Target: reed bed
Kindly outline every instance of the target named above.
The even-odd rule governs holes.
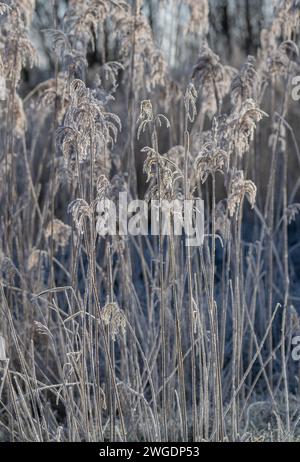
[[[0,3],[0,135],[0,440],[29,442],[120,441],[294,441],[299,439],[299,364],[291,354],[300,331],[299,290],[299,186],[300,158],[297,131],[297,106],[292,97],[299,68],[298,38],[300,13],[299,2],[292,0],[274,1],[272,20],[262,30],[256,56],[245,56],[239,68],[229,65],[210,47],[210,4],[207,0],[159,1],[162,16],[171,9],[171,31],[183,32],[197,43],[197,57],[179,72],[174,63],[182,54],[179,34],[170,49],[169,61],[159,46],[153,25],[149,23],[148,2],[115,0],[70,0],[65,8],[54,0],[50,4],[49,24],[38,29],[47,50],[52,74],[39,73],[41,54],[36,40],[37,6],[35,0],[12,0]],[[119,193],[127,193],[130,200],[157,201],[160,219],[163,201],[201,198],[204,202],[204,239],[200,246],[186,246],[187,235],[165,234],[160,223],[157,235],[101,234],[102,212],[118,201]],[[27,75],[47,75],[28,89]]]

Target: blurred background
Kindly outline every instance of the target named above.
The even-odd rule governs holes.
[[[204,22],[202,28],[197,21],[197,28],[193,27],[193,22],[200,18],[192,18],[193,10],[189,8],[188,2],[181,0],[144,0],[142,11],[147,18],[152,29],[157,46],[161,49],[173,75],[179,78],[184,73],[190,72],[197,58],[202,42],[203,35],[207,33],[208,42],[213,51],[222,56],[222,60],[229,64],[237,67],[241,65],[248,54],[255,54],[260,44],[260,31],[272,22],[273,14],[273,0],[209,0],[209,29]],[[38,0],[31,30],[32,38],[39,51],[40,63],[40,70],[34,69],[26,75],[29,85],[33,86],[48,73],[52,75],[54,64],[53,57],[49,52],[43,30],[54,26],[53,11],[53,4],[57,11],[58,28],[67,9],[72,4],[72,0],[64,0],[48,1]],[[119,44],[116,38],[118,32],[114,27],[112,39],[112,24],[106,20],[99,38],[96,42],[95,50],[89,52],[89,64],[102,64],[119,58]]]

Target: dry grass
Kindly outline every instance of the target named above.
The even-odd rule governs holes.
[[[36,1],[12,0],[0,4],[1,23],[0,40],[0,76],[5,85],[0,118],[0,356],[0,439],[7,441],[282,441],[299,439],[299,364],[291,359],[292,338],[299,333],[299,242],[298,205],[300,156],[295,128],[292,78],[299,73],[298,39],[300,8],[296,0],[277,1],[272,22],[262,32],[256,59],[250,55],[239,70],[224,64],[207,44],[209,1],[184,0],[184,31],[200,44],[198,59],[190,65],[189,75],[170,69],[156,42],[146,15],[146,1],[92,0],[71,0],[64,15],[53,0],[52,21],[43,32],[53,64],[53,74],[26,93],[23,71],[38,73],[38,57],[30,33]],[[160,226],[159,236],[99,236],[101,208],[121,192],[127,192],[129,197],[161,200],[204,198],[205,208],[205,236],[203,246],[185,247],[185,236],[165,236]],[[180,57],[178,39],[169,54]],[[172,1],[175,31],[177,6]],[[160,2],[162,15],[169,2]],[[96,65],[88,62],[94,52]],[[110,49],[114,49],[113,60],[108,59]]]

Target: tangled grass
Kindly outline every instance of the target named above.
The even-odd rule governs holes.
[[[185,33],[195,36],[200,45],[198,58],[180,78],[169,66],[156,42],[146,14],[146,1],[92,0],[70,1],[64,14],[59,13],[58,2],[53,2],[52,22],[43,33],[54,64],[53,75],[24,92],[24,71],[38,72],[38,55],[30,33],[36,6],[35,0],[0,2],[0,66],[1,92],[0,133],[0,439],[6,441],[280,441],[299,440],[299,363],[292,359],[292,339],[300,333],[299,288],[299,176],[300,158],[295,123],[295,106],[292,100],[293,79],[299,71],[298,41],[300,6],[296,0],[275,1],[272,21],[261,33],[261,42],[256,58],[249,55],[239,69],[226,65],[209,46],[209,1],[185,0]],[[203,198],[205,206],[205,234],[202,246],[185,246],[185,236],[164,235],[161,227],[157,236],[99,235],[101,211],[123,191],[132,199],[165,200]],[[107,43],[115,43],[113,60],[108,59]],[[96,64],[90,64],[90,53],[96,53]],[[162,1],[162,12],[169,2]]]

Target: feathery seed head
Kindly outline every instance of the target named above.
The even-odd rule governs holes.
[[[236,171],[233,177],[231,187],[231,191],[228,200],[228,207],[229,213],[231,217],[236,214],[236,218],[238,218],[238,212],[245,196],[246,196],[252,208],[254,207],[256,199],[256,195],[257,189],[254,183],[250,180],[245,180],[243,171]]]
[[[59,247],[64,248],[68,245],[68,242],[71,235],[71,226],[67,225],[60,220],[58,219],[54,219],[53,222],[49,222],[46,228],[45,232],[45,236],[47,239],[51,237],[52,236],[57,248]]]
[[[119,307],[117,303],[111,303],[106,304],[103,309],[101,313],[101,317],[105,325],[109,326],[111,336],[113,341],[115,341],[117,336],[121,334],[124,336],[126,331],[126,317],[123,311]]]
[[[237,114],[233,114],[232,123],[234,127],[234,136],[235,146],[237,150],[238,155],[242,157],[244,153],[248,151],[250,146],[250,142],[253,140],[254,134],[256,128],[256,124],[264,118],[262,117],[269,117],[264,111],[260,110],[254,100],[248,99],[242,103],[240,110]]]

